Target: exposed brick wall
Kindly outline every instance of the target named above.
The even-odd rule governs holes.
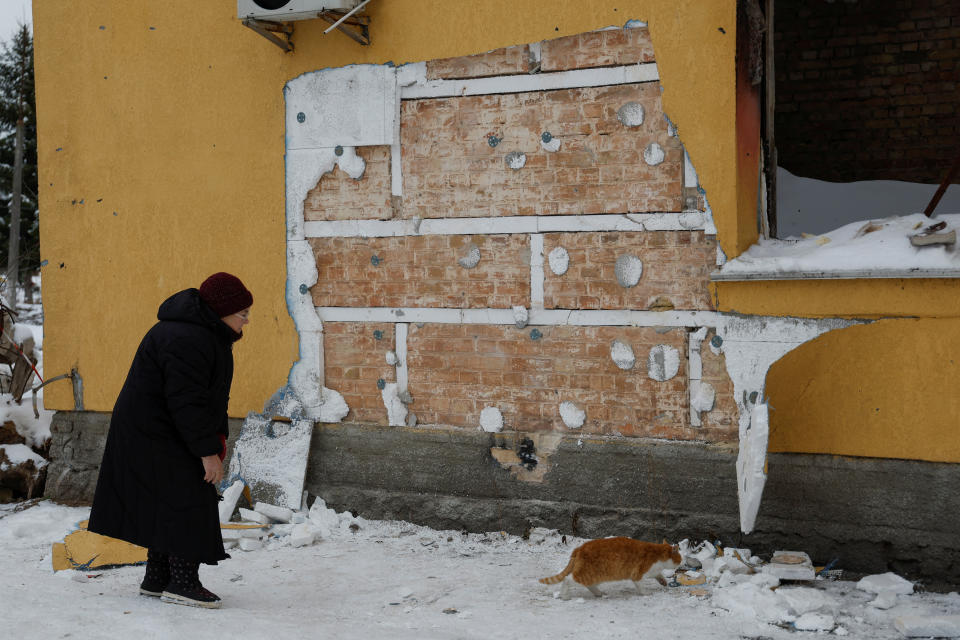
[[[714,309],[708,288],[710,272],[715,268],[716,240],[714,236],[705,236],[702,231],[672,231],[666,232],[572,233],[544,234],[544,253],[546,257],[555,247],[563,247],[569,254],[569,269],[563,276],[554,274],[547,263],[545,270],[544,303],[545,308],[586,309],[638,309],[663,308],[666,300],[676,309]],[[643,262],[643,272],[637,285],[628,289],[620,285],[614,272],[617,257],[626,254],[635,255]]]
[[[391,238],[311,238],[310,242],[315,254],[319,275],[318,282],[311,291],[316,306],[377,307],[506,308],[515,305],[528,305],[530,294],[529,242],[527,234],[481,236],[411,236]],[[476,245],[482,258],[474,268],[465,268],[457,261],[468,254],[470,245]]]
[[[458,79],[530,73],[528,45],[524,44],[499,49],[485,53],[468,56],[431,60],[426,62],[427,80],[442,79]]]
[[[394,367],[386,364],[386,352],[395,349],[395,326],[389,323],[324,323],[325,386],[341,393],[351,410],[343,420],[387,425],[387,414],[377,383],[381,379],[387,382],[396,382],[396,373]]]
[[[702,429],[710,433],[717,433],[716,439],[721,440],[725,439],[736,440],[738,432],[738,412],[735,401],[733,383],[726,371],[725,364],[725,356],[721,354],[714,354],[709,346],[710,339],[716,335],[716,331],[712,329],[707,332],[706,338],[701,345],[701,353],[702,371],[701,380],[710,384],[715,390],[715,404],[713,410],[701,413]]]
[[[360,180],[355,180],[335,166],[333,171],[322,176],[316,187],[308,192],[304,205],[304,215],[306,221],[319,220],[387,219],[393,217],[391,198],[390,147],[386,146],[358,147],[355,152],[367,163],[364,173]]]
[[[776,139],[780,165],[798,175],[835,181],[888,179],[939,184],[960,149],[960,121],[956,116],[960,83],[960,3],[955,0],[860,0],[856,2],[817,2],[777,3],[775,16],[776,114]]]
[[[546,72],[595,67],[616,66],[653,62],[655,60],[653,48],[648,29],[644,28],[620,29],[591,32],[545,41],[541,43],[541,71]]]
[[[403,216],[425,218],[614,213],[681,210],[683,152],[677,138],[669,136],[663,116],[658,82],[627,85],[513,94],[403,101],[401,120],[402,165],[404,189]],[[617,109],[629,102],[639,102],[646,109],[643,125],[631,128],[618,121]],[[645,147],[656,141],[667,155],[661,164],[649,167],[642,158]],[[541,148],[541,133],[548,132],[562,141],[561,150],[551,153]],[[526,165],[516,171],[506,166],[505,155],[516,151],[526,153]],[[502,139],[494,148],[487,141],[492,135]]]
[[[423,424],[479,425],[480,413],[485,406],[497,406],[503,414],[506,428],[523,431],[566,430],[558,411],[561,401],[573,401],[588,413],[582,432],[691,439],[702,435],[689,427],[686,376],[686,331],[680,328],[661,333],[651,328],[613,327],[536,327],[543,335],[538,341],[530,338],[531,329],[482,325],[426,325],[411,325],[408,338],[409,388],[415,402],[410,406]],[[676,347],[681,355],[681,369],[677,376],[666,382],[656,382],[646,375],[646,360],[650,349],[660,343]],[[610,343],[617,338],[631,345],[638,361],[633,370],[623,372],[610,358]]]

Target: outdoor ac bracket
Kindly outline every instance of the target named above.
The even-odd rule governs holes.
[[[285,52],[291,52],[295,49],[292,40],[294,26],[289,23],[281,23],[254,19],[252,18],[246,18],[241,21],[244,26],[249,28],[280,48]],[[283,34],[286,38],[284,39],[275,34]]]
[[[335,28],[363,46],[371,43],[369,32],[370,17],[354,15],[356,11],[362,8],[365,2],[351,11],[342,11],[330,10],[317,13],[317,17],[332,25],[324,34]],[[295,49],[292,40],[294,28],[293,24],[260,20],[252,18],[244,18],[242,24],[251,29],[286,52],[291,52]]]
[[[370,18],[365,16],[350,15],[364,7],[366,1],[353,10],[349,12],[329,10],[318,13],[318,17],[324,20],[335,27],[349,37],[362,45],[369,45],[371,42],[369,34],[369,30]],[[344,26],[349,24],[351,28]],[[325,33],[331,30],[328,28]]]

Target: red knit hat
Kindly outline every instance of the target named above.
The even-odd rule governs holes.
[[[251,306],[253,302],[253,298],[250,292],[236,276],[223,272],[218,272],[208,277],[200,286],[199,293],[204,302],[215,312],[218,317],[225,317],[238,312]]]

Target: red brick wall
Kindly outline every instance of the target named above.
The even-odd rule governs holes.
[[[490,52],[469,56],[432,60],[426,62],[427,79],[458,79],[529,73],[529,59],[528,46],[524,44],[495,50]]]
[[[647,28],[634,28],[591,32],[545,41],[541,44],[541,71],[548,72],[584,68],[611,66],[622,66],[639,63],[649,63],[655,60],[652,42]]]
[[[689,310],[714,309],[709,292],[709,273],[715,268],[716,240],[714,236],[705,236],[702,231],[671,231],[667,232],[629,232],[544,234],[544,257],[557,247],[564,247],[570,258],[568,271],[562,275],[555,275],[545,260],[544,304],[545,308],[582,309],[648,309],[662,303],[664,298],[670,301],[675,309]],[[625,254],[635,255],[643,262],[643,272],[637,285],[628,289],[620,285],[615,274],[615,264],[618,257]]]
[[[861,0],[857,2],[777,3],[775,16],[776,114],[776,138],[780,165],[798,175],[834,181],[889,179],[939,184],[960,149],[960,121],[956,117],[960,83],[960,3],[955,0]]]
[[[735,401],[733,383],[726,371],[725,364],[725,356],[721,354],[717,355],[713,353],[709,346],[709,341],[717,333],[711,328],[701,346],[701,353],[702,369],[701,380],[710,384],[715,390],[716,398],[713,410],[701,413],[702,428],[707,435],[706,440],[737,440],[738,434],[738,412]]]
[[[667,134],[657,82],[628,85],[512,94],[404,101],[402,106],[401,137],[404,192],[403,216],[423,218],[615,213],[681,210],[683,153],[678,139]],[[617,110],[627,102],[640,102],[645,108],[644,124],[630,129],[617,120]],[[667,157],[660,165],[648,166],[643,159],[643,151],[650,142],[659,142]],[[515,171],[505,164],[505,155],[516,150],[527,154],[524,168]],[[541,133],[547,132],[563,141],[559,151],[551,153],[541,149]],[[492,135],[503,139],[495,148],[487,140]]]
[[[311,238],[310,242],[315,254],[319,275],[318,282],[311,290],[315,306],[374,307],[506,308],[515,305],[528,305],[530,296],[529,280],[530,276],[528,235],[520,234],[481,236],[411,236],[391,238]],[[477,245],[481,255],[480,263],[470,269],[462,267],[457,260],[467,255],[470,244]]]
[[[447,325],[427,324],[422,327],[411,325],[408,338],[409,388],[414,400],[410,408],[422,423],[478,426],[483,407],[496,405],[504,415],[505,428],[523,431],[568,430],[559,415],[559,403],[571,400],[587,413],[582,433],[665,437],[685,439],[702,438],[704,431],[690,428],[686,378],[687,331],[678,328],[660,334],[653,328],[617,327],[537,327],[543,337],[532,341],[529,328],[480,325]],[[650,349],[660,343],[676,347],[681,355],[681,368],[676,378],[659,383],[647,377],[646,360]],[[638,360],[633,370],[623,372],[610,358],[610,343],[617,338],[631,345]]]
[[[386,352],[395,349],[395,326],[389,323],[324,323],[325,386],[342,394],[350,409],[344,421],[387,424],[387,414],[377,383],[379,379],[389,382],[396,382],[395,367],[386,364]]]
[[[391,198],[390,147],[386,146],[358,147],[355,152],[367,163],[364,173],[360,180],[355,180],[335,166],[333,171],[322,176],[316,187],[308,192],[304,205],[304,216],[307,221],[322,220],[387,219],[393,217]]]

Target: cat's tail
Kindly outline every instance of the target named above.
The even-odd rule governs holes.
[[[574,560],[572,556],[567,565],[559,574],[549,577],[541,578],[538,582],[545,584],[556,584],[561,582],[573,569]]]

